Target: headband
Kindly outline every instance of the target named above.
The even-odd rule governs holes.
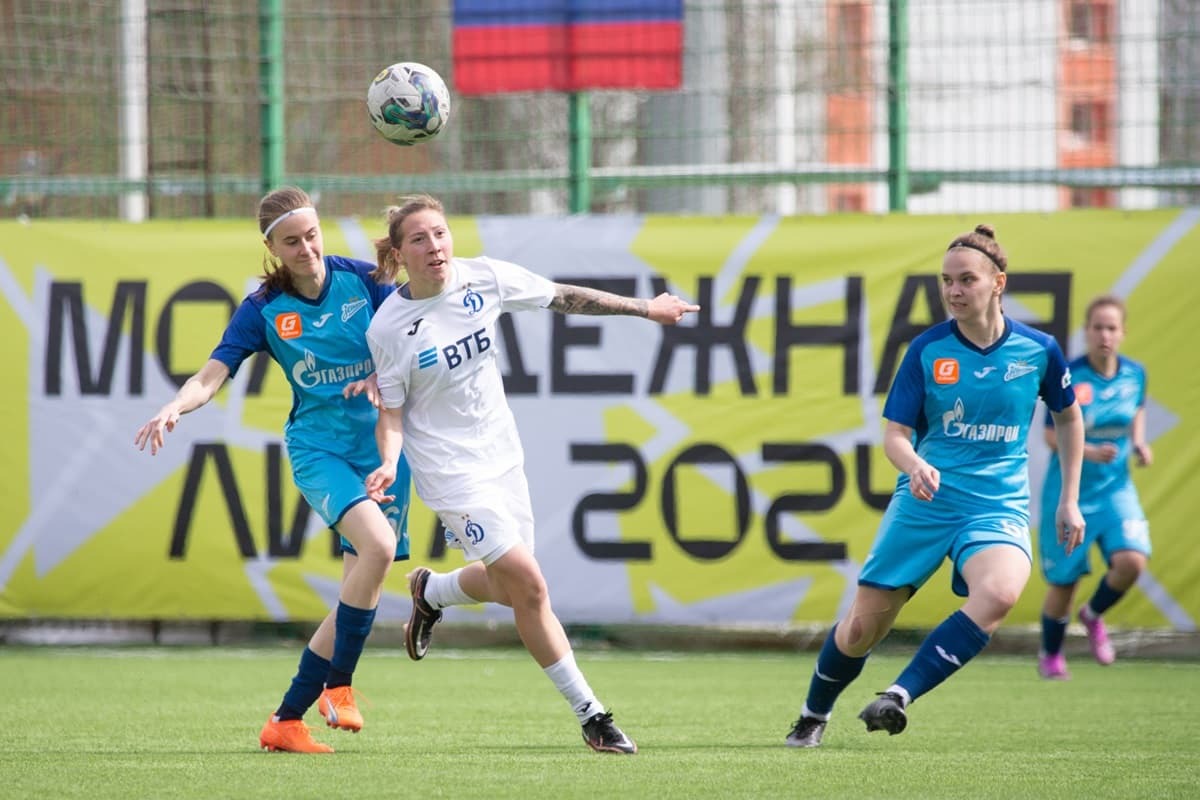
[[[964,247],[972,249],[982,253],[1002,272],[1006,271],[1000,263],[993,255],[981,246],[965,241],[956,241],[947,249],[950,250],[960,247]]]
[[[309,211],[316,213],[316,208],[306,206],[287,211],[282,214],[269,224],[263,233],[264,238],[268,238],[272,230],[281,222],[298,213]]]

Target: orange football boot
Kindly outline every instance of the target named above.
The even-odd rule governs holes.
[[[264,750],[271,751],[318,754],[316,753],[333,753],[335,749],[313,739],[308,726],[301,720],[278,720],[273,714],[267,721],[260,734],[260,745]]]
[[[363,726],[363,719],[355,701],[353,689],[350,685],[323,689],[318,702],[319,711],[326,721],[329,727],[342,729],[357,733]]]

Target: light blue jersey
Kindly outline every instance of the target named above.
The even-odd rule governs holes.
[[[1052,452],[1042,490],[1039,543],[1043,573],[1050,584],[1070,585],[1089,572],[1088,558],[1089,544],[1098,544],[1107,563],[1116,550],[1134,550],[1149,556],[1151,551],[1148,526],[1129,468],[1132,451],[1132,422],[1145,403],[1147,381],[1144,368],[1136,362],[1119,355],[1116,373],[1110,377],[1097,373],[1085,356],[1073,360],[1070,364],[1084,420],[1086,443],[1092,445],[1113,444],[1118,452],[1111,462],[1083,461],[1079,505],[1086,523],[1084,543],[1069,556],[1058,542],[1054,516],[1061,490],[1061,465],[1057,452]],[[1045,424],[1054,425],[1049,415]]]
[[[374,265],[338,256],[324,256],[327,275],[320,297],[310,299],[276,290],[254,292],[245,298],[234,314],[211,358],[226,363],[232,376],[247,357],[265,350],[282,368],[292,388],[293,401],[284,432],[295,481],[311,507],[333,528],[352,506],[367,499],[363,480],[380,463],[374,436],[377,413],[364,394],[348,400],[341,395],[346,384],[365,378],[375,369],[364,335],[373,315],[395,287],[377,284],[369,275]],[[398,533],[397,557],[408,557],[406,526],[411,474],[402,455],[392,490],[395,500],[383,508]]]
[[[940,472],[940,487],[931,502],[912,497],[907,474],[901,474],[858,583],[890,590],[907,586],[916,591],[949,556],[955,564],[954,592],[966,594],[958,569],[979,548],[1001,543],[1018,546],[1030,556],[1028,501],[1027,438],[1039,395],[1056,412],[1070,406],[1075,400],[1066,360],[1052,336],[1005,317],[1005,331],[997,342],[982,350],[962,336],[954,319],[935,325],[912,342],[895,377],[884,408],[885,419],[913,428],[916,453]]]

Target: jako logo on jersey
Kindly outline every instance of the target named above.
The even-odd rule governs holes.
[[[372,372],[374,368],[372,360],[368,358],[360,362],[326,368],[319,368],[314,354],[306,349],[302,360],[293,365],[290,373],[295,384],[303,388],[310,389],[323,384],[340,384],[353,380],[359,380]]]
[[[979,379],[984,378],[992,372],[996,370],[997,368],[993,366],[987,366],[979,370],[974,371],[974,376]]]
[[[952,358],[939,358],[934,360],[933,365],[933,375],[935,383],[943,385],[949,385],[956,384],[959,379],[959,364],[957,360]]]
[[[347,303],[343,304],[341,311],[341,318],[342,322],[347,322],[360,310],[367,305],[368,300],[362,299],[354,299]]]
[[[468,310],[470,317],[482,310],[484,302],[482,296],[477,292],[471,289],[468,284],[462,303],[464,307]]]
[[[1094,400],[1093,387],[1091,383],[1086,382],[1075,386],[1075,395],[1078,402],[1081,406],[1086,406],[1091,404]]]
[[[1017,441],[1021,429],[1016,425],[976,424],[962,422],[965,413],[965,409],[960,397],[955,402],[953,409],[942,414],[944,435],[950,438],[958,438],[974,441],[1000,442],[1010,442]]]
[[[275,326],[277,334],[281,339],[286,340],[297,338],[302,335],[302,324],[300,315],[295,312],[290,312],[277,315],[275,319]]]
[[[326,313],[322,314],[318,320],[312,324],[319,329],[323,327],[332,315],[331,311]]]
[[[485,532],[482,526],[468,518],[464,530],[465,536],[475,545],[479,545],[485,537]]]
[[[1011,381],[1037,371],[1037,367],[1026,362],[1022,361],[1009,363],[1004,377],[1004,381]]]
[[[418,365],[419,369],[424,369],[433,366],[437,363],[437,348],[431,347],[418,352]]]

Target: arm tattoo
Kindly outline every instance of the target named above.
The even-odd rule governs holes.
[[[555,295],[548,308],[566,314],[607,315],[626,315],[648,317],[648,301],[644,299],[623,297],[615,294],[595,289],[566,284],[555,284],[556,290]]]

